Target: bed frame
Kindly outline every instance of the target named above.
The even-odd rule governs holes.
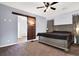
[[[69,49],[73,42],[72,37],[70,37],[68,36],[66,40],[60,39],[51,38],[42,36],[39,36],[39,42],[47,44],[61,49],[66,50],[64,51],[69,51]]]

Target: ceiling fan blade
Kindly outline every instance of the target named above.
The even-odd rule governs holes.
[[[45,4],[47,2],[42,2]]]
[[[47,1],[47,6],[49,6],[49,3]]]
[[[40,6],[42,7],[36,7],[37,9],[46,7],[44,6]]]
[[[46,9],[43,11],[46,12]]]
[[[44,6],[46,6],[46,2],[43,2]]]
[[[43,11],[46,12],[48,8],[48,7]]]
[[[43,2],[46,8],[47,7],[49,6],[49,3],[47,2]]]
[[[53,5],[59,2],[52,2],[51,5]]]
[[[50,7],[51,9],[56,10],[56,8],[52,7]]]

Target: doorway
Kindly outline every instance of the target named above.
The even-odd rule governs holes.
[[[18,27],[18,38],[22,36],[22,37],[26,37],[25,41],[35,39],[36,37],[36,18],[31,16],[29,16],[22,14],[14,12],[11,13],[17,15],[18,15],[18,22],[19,20]],[[23,32],[20,32],[21,31]]]
[[[37,18],[28,16],[27,19],[28,27],[27,32],[28,30],[27,35],[27,40],[31,40],[36,38],[36,19]]]
[[[27,40],[27,17],[18,15],[18,42],[22,43],[20,42],[26,42]]]

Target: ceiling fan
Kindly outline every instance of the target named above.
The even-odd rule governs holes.
[[[49,6],[51,8],[49,9],[55,10],[57,9],[51,6],[55,4],[59,2],[53,2],[51,3],[47,2],[43,2],[44,6],[38,7],[37,8],[37,9],[42,8],[47,8],[43,11],[46,12]]]

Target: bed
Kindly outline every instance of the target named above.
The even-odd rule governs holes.
[[[69,49],[71,46],[73,42],[73,36],[71,32],[65,31],[52,31],[54,32],[42,33],[38,33],[37,36],[39,36],[39,42],[47,44],[58,48],[62,49],[66,51],[69,51]]]

